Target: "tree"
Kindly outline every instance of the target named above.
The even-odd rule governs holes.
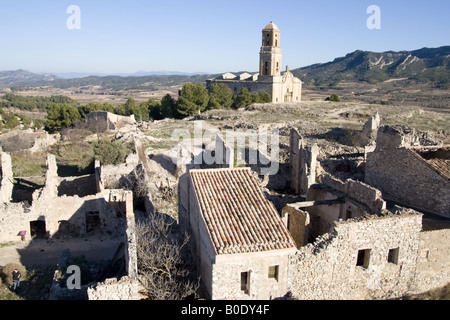
[[[245,88],[242,88],[239,93],[235,100],[235,109],[239,109],[239,108],[247,106],[251,104],[252,102],[252,96],[249,91]]]
[[[177,105],[177,109],[180,114],[186,116],[193,115],[206,109],[209,99],[208,90],[200,83],[196,84],[188,83],[180,90]]]
[[[167,94],[162,98],[161,103],[161,116],[163,119],[166,118],[178,118],[179,116],[177,109],[177,103],[173,97],[169,94]]]
[[[136,101],[132,98],[130,98],[132,97],[128,98],[124,105],[125,114],[123,115],[130,116],[132,113],[133,115],[133,110],[135,109],[137,105]]]
[[[221,83],[222,84],[213,83],[209,90],[209,96],[208,109],[213,109],[220,108],[229,109],[233,105],[234,99],[234,94],[233,90],[226,85]]]
[[[161,101],[158,101],[152,98],[151,97],[148,101],[143,103],[143,105],[145,105],[148,111],[149,115],[150,118],[154,120],[159,120],[163,119],[162,114],[161,105]]]
[[[332,94],[331,96],[326,98],[325,101],[341,102],[340,97],[336,94]]]
[[[102,103],[92,103],[92,102],[85,105],[83,105],[78,108],[79,112],[83,119],[84,117],[85,119],[85,115],[90,113],[93,112],[100,111],[104,111],[108,112],[115,113],[115,107],[110,104],[106,103],[100,104]]]
[[[195,296],[199,286],[199,279],[195,275],[195,267],[190,263],[191,259],[189,259],[188,236],[181,237],[175,236],[173,219],[166,215],[156,213],[152,213],[147,220],[136,224],[136,236],[138,264],[138,278],[145,291],[144,292],[150,300],[181,300],[193,295]]]
[[[253,103],[260,103],[262,102],[258,93],[257,92],[253,92],[252,94],[251,92],[252,102]]]
[[[263,90],[260,90],[259,94],[259,98],[261,103],[268,103],[272,101],[270,94]]]
[[[81,116],[79,112],[78,108],[70,104],[52,104],[47,112],[46,129],[51,132],[55,132],[60,130],[63,128],[67,128],[71,126],[76,122],[81,120]]]

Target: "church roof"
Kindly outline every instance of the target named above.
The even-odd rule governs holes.
[[[272,22],[270,22],[270,23],[266,25],[266,27],[262,30],[279,30],[277,26]]]
[[[197,197],[201,213],[208,229],[212,242],[218,254],[227,254],[275,250],[295,247],[293,241],[287,229],[283,223],[274,205],[268,200],[252,175],[249,168],[234,168],[230,169],[213,169],[191,170],[190,174],[194,190]]]
[[[237,76],[232,73],[228,72],[218,77],[221,79],[227,80],[237,78],[235,77]]]
[[[220,75],[213,80],[224,80],[243,81],[257,81],[258,79],[258,73],[253,74],[247,73],[249,72],[244,72],[237,75],[229,72],[226,73],[221,75]]]

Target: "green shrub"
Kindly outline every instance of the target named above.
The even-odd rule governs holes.
[[[132,152],[131,146],[127,146],[122,143],[118,141],[113,141],[104,138],[95,142],[93,147],[94,149],[94,158],[100,161],[104,165],[117,165],[125,162],[126,157]]]
[[[326,98],[325,101],[340,102],[341,102],[340,97],[336,94],[332,94],[331,96]]]

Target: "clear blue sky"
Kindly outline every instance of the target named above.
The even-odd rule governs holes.
[[[125,1],[83,0],[13,0],[0,0],[0,70],[26,69],[35,72],[55,72],[130,73],[138,71],[159,71],[164,70],[190,72],[258,71],[259,50],[261,43],[261,31],[268,22],[273,21],[281,29],[281,45],[283,52],[283,68],[288,63],[292,69],[320,62],[327,62],[358,49],[380,52],[390,50],[398,51],[450,45],[450,0],[411,1],[401,0],[325,0],[309,1],[299,0],[208,0],[129,0]],[[370,15],[366,13],[367,7],[373,4],[381,8],[381,30],[369,30],[365,25]],[[65,12],[69,5],[78,5],[81,11],[81,30],[69,30],[65,24],[70,15]]]

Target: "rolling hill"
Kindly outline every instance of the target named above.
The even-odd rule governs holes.
[[[20,70],[8,71],[0,71],[0,88],[19,87],[24,86],[28,86],[45,85],[50,84],[58,79],[55,75],[49,74],[43,74],[43,75],[30,72],[30,71],[19,69]]]
[[[450,85],[450,45],[437,48],[423,48],[418,50],[397,52],[391,51],[378,53],[358,50],[330,62],[315,64],[305,67],[291,70],[293,74],[302,80],[305,84],[319,87],[333,85],[343,81],[377,83],[393,79],[404,78],[421,82],[428,82],[439,88],[448,89]],[[94,76],[80,77],[68,79],[64,79],[51,74],[37,74],[22,70],[0,72],[0,88],[34,86],[50,86],[63,89],[72,87],[95,86],[100,86],[104,89],[120,90],[135,89],[146,89],[150,90],[155,87],[180,85],[190,82],[196,83],[205,81],[218,75],[206,74],[162,74],[127,76]]]
[[[348,54],[344,57],[337,58],[333,61],[326,63],[316,64],[309,66],[292,70],[293,74],[298,77],[306,84],[310,84],[320,86],[335,84],[342,81],[365,81],[371,83],[376,83],[395,78],[405,78],[422,82],[431,82],[438,87],[447,88],[450,86],[450,45],[437,48],[424,48],[412,51],[405,51],[395,52],[391,51],[378,53],[358,50]]]

